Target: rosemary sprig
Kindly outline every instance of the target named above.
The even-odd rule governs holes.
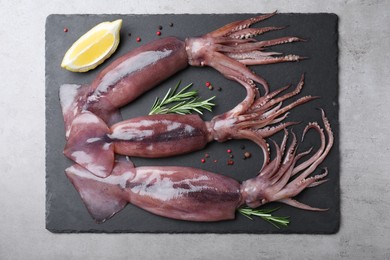
[[[177,90],[182,81],[179,81],[176,85],[173,90],[170,88],[162,100],[157,97],[154,102],[151,109],[149,115],[160,114],[167,114],[171,113],[182,114],[189,114],[194,111],[200,114],[203,114],[201,110],[204,109],[210,111],[215,104],[210,101],[216,97],[214,96],[205,100],[201,100],[198,96],[197,91],[186,91],[193,85],[192,83],[182,88],[178,93]],[[172,106],[168,107],[167,105],[172,103],[176,103]]]
[[[279,229],[282,227],[287,227],[290,222],[289,217],[285,217],[273,216],[271,213],[279,209],[280,208],[268,209],[255,209],[244,207],[246,208],[240,208],[238,209],[239,213],[252,220],[253,220],[251,216],[256,216],[260,217],[274,226]]]

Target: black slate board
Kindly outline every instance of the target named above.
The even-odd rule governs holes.
[[[338,17],[333,14],[280,14],[256,26],[288,26],[286,29],[265,34],[260,39],[270,39],[289,35],[301,37],[308,41],[272,47],[273,50],[310,57],[300,63],[289,63],[252,67],[254,71],[265,78],[273,90],[291,83],[297,84],[303,72],[306,76],[305,86],[300,96],[315,95],[321,98],[293,109],[287,120],[303,122],[294,127],[294,131],[300,136],[305,125],[312,121],[321,121],[320,112],[315,108],[322,108],[326,111],[335,135],[335,143],[331,152],[321,166],[329,168],[329,181],[321,186],[303,191],[296,199],[310,205],[330,209],[325,212],[308,212],[277,203],[269,204],[268,208],[281,207],[274,215],[291,216],[291,223],[287,228],[279,229],[260,219],[250,220],[239,214],[235,220],[212,223],[201,223],[173,220],[157,216],[130,205],[104,224],[96,224],[89,215],[78,194],[66,177],[63,171],[73,163],[63,156],[62,151],[65,144],[63,124],[58,95],[59,85],[66,83],[90,83],[96,74],[116,58],[130,50],[159,37],[155,34],[159,25],[163,26],[161,37],[173,35],[181,38],[202,35],[229,22],[255,16],[252,14],[213,14],[191,15],[49,15],[46,24],[46,228],[52,232],[93,232],[206,233],[323,233],[330,234],[338,231],[340,220],[339,160],[338,83]],[[154,165],[170,165],[191,166],[227,175],[240,181],[248,179],[256,175],[262,162],[261,151],[249,141],[231,141],[226,143],[210,143],[204,150],[186,155],[165,159],[148,159],[132,158],[137,166]],[[245,93],[242,87],[228,80],[211,68],[200,68],[190,67],[167,80],[158,87],[150,91],[122,110],[123,118],[129,118],[147,114],[155,98],[163,95],[181,79],[183,84],[194,83],[194,89],[198,89],[201,96],[205,98],[216,95],[215,101],[217,105],[212,113],[205,113],[203,119],[209,120],[215,115],[225,112],[243,99]],[[87,73],[71,73],[59,67],[64,54],[74,41],[95,25],[103,21],[119,19],[123,19],[120,47],[112,57],[97,69]],[[318,136],[313,130],[300,147],[301,151],[319,143]],[[243,151],[239,148],[243,143],[252,154],[252,159],[242,160]],[[230,167],[225,163],[228,158],[226,151],[229,147],[233,152],[235,164]],[[213,91],[208,90],[203,84],[209,80],[215,87]],[[200,161],[207,152],[211,156],[204,165]],[[280,143],[282,135],[278,134],[272,138]],[[136,42],[135,37],[142,37],[141,43]],[[223,88],[220,92],[215,89],[219,87]],[[64,33],[64,28],[68,28],[68,32]]]

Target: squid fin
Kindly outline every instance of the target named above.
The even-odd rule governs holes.
[[[74,119],[80,114],[87,110],[88,110],[87,98],[90,92],[91,93],[89,85],[65,84],[60,86],[59,97],[63,115],[65,127],[66,134],[65,135],[68,140],[70,133],[70,129]],[[90,110],[99,117],[109,126],[110,126],[118,122],[122,121],[122,116],[119,109],[110,109],[112,110],[98,108],[100,109]]]
[[[66,135],[66,139],[68,139],[70,133],[70,129],[73,121],[82,111],[86,101],[86,96],[89,89],[89,85],[66,84],[60,85],[59,97],[63,115],[65,126]]]
[[[70,131],[69,137],[64,150],[64,155],[78,164],[82,166],[97,176],[104,178],[111,174],[114,164],[115,157],[114,156],[114,146],[106,136],[109,132],[109,128],[104,121],[91,112],[85,111],[77,116],[73,121]]]
[[[102,223],[109,219],[124,208],[128,204],[125,187],[128,179],[134,177],[134,169],[131,162],[128,163],[124,162],[118,162],[114,168],[113,174],[106,178],[105,179],[97,177],[87,170],[79,165],[76,164],[70,167],[65,170],[66,175],[80,195],[88,211],[94,220],[98,223]]]

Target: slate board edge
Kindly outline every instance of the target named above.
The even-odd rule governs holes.
[[[48,230],[54,233],[107,233],[115,233],[132,232],[134,231],[130,231],[122,230],[106,232],[107,231],[95,230],[80,231],[72,230],[60,230],[52,229],[48,228]],[[135,233],[169,233],[173,234],[178,233],[222,233],[220,232],[176,232],[178,231],[170,232],[160,232],[134,232]],[[46,218],[48,215],[48,209],[50,206],[50,195],[48,189],[46,192]],[[104,16],[119,15],[128,16],[125,14],[80,14],[78,15],[85,16]],[[338,232],[340,227],[340,220],[339,224],[336,229],[329,232],[324,232],[319,234],[334,234]],[[47,18],[46,23],[50,16],[54,16],[58,15],[63,16],[73,16],[78,14],[51,14]],[[277,233],[284,233],[283,230],[279,230],[276,232],[260,232],[260,234]],[[341,218],[340,213],[340,197],[339,195],[338,208],[338,215],[339,219]],[[130,14],[130,16],[150,16],[150,14]],[[307,15],[318,14],[329,14],[334,15],[338,18],[337,15],[330,13],[308,13]],[[234,234],[247,233],[249,232],[223,232],[229,234]],[[339,134],[334,142],[338,145],[339,143]],[[333,128],[339,127],[339,121],[338,124],[333,123]],[[297,14],[306,15],[301,13],[280,13],[283,14]],[[47,116],[48,109],[46,106],[45,113]],[[46,58],[45,60],[45,66],[48,66]],[[46,159],[47,157],[47,146],[45,146],[46,152]],[[340,195],[340,185],[337,190]],[[46,130],[48,127],[48,123],[46,120]],[[232,15],[230,14],[217,14],[218,15]],[[204,15],[202,14],[188,14],[191,15]],[[47,159],[45,162],[46,169],[47,167]],[[337,55],[339,59],[339,48]],[[47,52],[47,45],[44,51]],[[306,231],[301,234],[308,234]],[[151,14],[158,16],[161,14]],[[45,33],[46,41],[47,39],[47,34]],[[47,96],[44,101],[47,102]],[[48,131],[46,131],[46,136],[48,135]],[[294,233],[300,234],[300,232],[296,232]],[[165,15],[172,15],[170,14],[162,14]],[[47,174],[46,176],[46,183],[47,181]],[[185,14],[178,14],[181,15],[187,15]],[[251,13],[245,13],[250,15]],[[337,41],[340,39],[337,37]],[[338,20],[337,21],[337,27],[338,25]],[[211,15],[210,13],[206,15]],[[337,76],[339,77],[339,72]],[[340,184],[340,179],[338,181]],[[339,66],[339,63],[336,65]]]

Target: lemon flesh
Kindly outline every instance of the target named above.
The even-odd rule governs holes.
[[[120,19],[112,22],[105,22],[98,24],[78,39],[69,49],[66,53],[61,64],[61,67],[74,72],[85,72],[95,68],[102,63],[113,54],[119,45],[120,37],[120,29],[123,21]]]

